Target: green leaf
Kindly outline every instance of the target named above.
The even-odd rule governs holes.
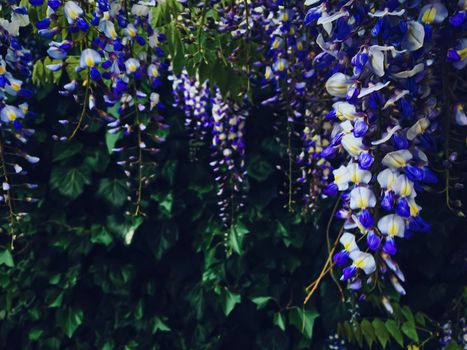
[[[61,167],[53,168],[50,179],[50,182],[53,189],[57,189],[59,193],[68,198],[75,199],[83,192],[85,185],[90,184],[90,172],[89,168],[85,167],[71,168]]]
[[[415,323],[413,322],[407,321],[403,323],[401,329],[404,334],[409,338],[415,342],[417,343],[419,342],[419,338],[416,330]]]
[[[95,244],[102,244],[106,246],[108,246],[113,242],[113,238],[110,232],[104,227],[100,225],[92,225],[91,230],[91,242]]]
[[[385,324],[386,328],[391,335],[402,348],[403,345],[403,337],[398,325],[396,321],[391,319],[390,319],[385,322]]]
[[[45,77],[46,77],[45,72],[45,68],[42,61],[41,60],[37,60],[34,65],[33,69],[32,78],[33,83],[37,86],[40,86],[48,82],[46,80]]]
[[[448,343],[444,349],[447,350],[461,350],[464,348],[462,347],[454,341],[450,341],[452,342]]]
[[[348,320],[343,323],[343,331],[346,339],[350,341],[350,342],[354,342],[356,340],[353,329]]]
[[[65,66],[66,71],[69,77],[70,81],[75,80],[77,80],[80,75],[76,72],[75,68],[79,66],[80,57],[78,56],[68,56],[65,61],[67,63]],[[86,71],[81,71],[85,73],[86,75]]]
[[[28,335],[28,339],[32,341],[38,340],[42,335],[45,332],[41,329],[37,328],[33,328],[29,331]]]
[[[260,182],[266,180],[273,171],[273,168],[271,164],[263,159],[258,155],[255,155],[248,163],[247,169],[248,173],[249,176]]]
[[[372,325],[375,331],[375,334],[382,347],[385,349],[389,340],[390,336],[386,328],[384,323],[381,319],[375,318],[372,323]]]
[[[108,155],[104,152],[100,150],[95,150],[89,155],[85,158],[83,163],[88,166],[94,171],[100,173],[106,170],[107,167],[110,159]]]
[[[75,155],[79,153],[80,153],[83,148],[83,144],[81,143],[55,143],[54,145],[52,162],[56,162],[61,161],[70,158]]]
[[[131,222],[124,228],[123,235],[125,244],[129,245],[132,241],[134,234],[140,225],[142,224],[143,220],[141,217],[136,217],[131,220]]]
[[[69,338],[71,338],[79,326],[82,324],[84,316],[82,309],[75,309],[68,307],[64,309],[59,309],[57,313],[57,322],[58,326],[62,329]]]
[[[228,239],[229,246],[233,251],[239,254],[241,254],[243,249],[243,243],[245,236],[249,233],[249,229],[241,222],[239,221],[231,227],[229,234],[229,241]]]
[[[373,328],[370,322],[366,319],[364,319],[361,323],[361,328],[363,335],[369,346],[371,348],[376,339],[375,333]]]
[[[426,324],[426,319],[425,315],[421,312],[418,312],[415,314],[415,318],[416,322],[422,326],[425,326]]]
[[[170,159],[172,160],[167,160],[164,166],[161,171],[161,175],[163,178],[168,180],[171,185],[174,183],[178,162],[179,161],[175,160]]]
[[[151,195],[151,199],[152,199],[158,203],[161,215],[166,218],[170,218],[172,213],[173,201],[173,195],[170,191],[169,193],[158,193]]]
[[[53,301],[48,304],[49,308],[56,308],[61,307],[63,300],[64,294],[65,293],[61,292],[53,299]]]
[[[401,308],[401,311],[405,318],[408,322],[415,323],[414,315],[413,314],[411,310],[408,306],[405,306]]]
[[[97,191],[97,195],[106,200],[107,203],[114,207],[120,207],[126,202],[128,194],[128,189],[126,185],[124,180],[116,179],[102,179],[99,184],[98,190]]]
[[[105,139],[108,152],[110,154],[112,153],[118,140],[122,138],[123,137],[123,133],[121,132],[117,132],[119,133],[106,133]]]
[[[9,267],[14,267],[14,261],[11,252],[7,249],[3,249],[5,250],[0,251],[0,265],[5,265]]]
[[[313,333],[313,328],[315,319],[320,315],[316,310],[307,310],[303,308],[294,307],[294,308],[290,310],[289,315],[289,319],[290,323],[296,327],[308,340],[311,340]]]
[[[274,314],[274,316],[273,321],[274,325],[278,326],[282,331],[285,331],[286,328],[285,323],[285,319],[284,315],[280,312],[278,312]]]
[[[168,332],[166,331],[171,331],[171,329],[166,323],[163,319],[158,316],[155,316],[153,320],[152,328],[152,332],[153,334],[157,332],[157,331]]]
[[[228,316],[230,313],[234,308],[236,304],[240,303],[241,299],[241,297],[239,294],[235,293],[232,292],[227,289],[226,288],[224,292],[222,295],[222,303],[223,309],[225,316]]]
[[[262,296],[258,297],[255,297],[250,300],[257,305],[257,309],[263,309],[272,298],[268,296]]]
[[[164,254],[177,242],[179,236],[178,227],[169,221],[169,222],[163,224],[157,232],[157,236],[154,240],[155,247],[154,254],[157,260],[161,259]]]
[[[364,347],[363,346],[363,334],[359,323],[355,322],[352,324],[352,328],[354,336],[360,348]]]

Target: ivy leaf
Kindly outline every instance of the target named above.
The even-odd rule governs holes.
[[[57,167],[52,170],[50,179],[51,187],[58,190],[60,194],[71,199],[75,199],[84,191],[84,186],[90,184],[90,171],[88,167],[67,168],[65,167]]]
[[[159,193],[151,195],[151,199],[155,200],[159,205],[160,212],[163,218],[170,218],[171,216],[173,204],[173,196],[171,192],[167,193]]]
[[[250,232],[248,228],[241,222],[237,222],[237,223],[233,225],[230,231],[229,238],[228,242],[231,249],[238,254],[242,254],[243,241],[246,235]]]
[[[370,348],[371,348],[373,344],[376,339],[375,335],[374,330],[370,322],[366,319],[364,319],[361,323],[361,328],[363,335],[365,338]]]
[[[419,338],[415,327],[415,323],[413,322],[407,321],[403,323],[401,329],[404,334],[409,338],[415,342],[417,343],[419,342]]]
[[[106,170],[107,166],[109,162],[109,158],[107,154],[104,152],[99,150],[95,150],[89,155],[84,159],[84,164],[85,164],[90,167],[93,171],[100,173]]]
[[[285,331],[286,327],[285,324],[285,319],[284,315],[280,312],[277,312],[274,316],[273,321],[274,325],[278,326],[282,331]]]
[[[0,251],[0,265],[5,265],[9,267],[14,267],[14,261],[11,252],[7,249]]]
[[[241,299],[241,296],[226,289],[222,296],[222,301],[223,309],[225,316],[228,316],[230,313],[234,308],[236,304],[240,303]]]
[[[112,153],[118,140],[122,138],[123,137],[123,133],[121,132],[117,132],[119,133],[106,133],[105,139],[108,152],[110,154]]]
[[[32,341],[38,340],[42,335],[45,332],[41,329],[37,328],[33,328],[29,331],[28,335],[28,339]]]
[[[53,157],[52,161],[55,162],[61,161],[70,158],[75,155],[79,153],[80,153],[83,148],[83,144],[81,143],[55,143],[54,146],[53,153]]]
[[[157,331],[168,332],[166,331],[171,331],[171,329],[166,323],[163,319],[158,316],[155,316],[153,320],[152,332],[153,334],[157,332]]]
[[[248,163],[247,167],[248,175],[256,180],[260,182],[266,180],[273,171],[273,168],[271,164],[263,159],[258,155],[256,155],[252,157],[252,158]]]
[[[255,297],[250,300],[257,305],[257,309],[261,309],[265,308],[267,304],[272,298],[268,296],[262,296],[258,297]]]
[[[98,190],[97,191],[97,195],[106,200],[107,203],[114,207],[121,207],[125,202],[127,198],[128,193],[128,189],[126,185],[124,180],[116,179],[102,179],[99,184]]]
[[[57,308],[61,306],[63,301],[64,294],[62,290],[52,301],[48,306],[50,308]]]
[[[178,227],[175,225],[173,225],[170,221],[165,223],[161,226],[157,236],[154,242],[155,245],[154,254],[157,260],[161,259],[164,254],[177,242],[179,235]]]
[[[320,315],[316,310],[306,310],[303,308],[294,307],[296,308],[291,309],[289,315],[289,319],[290,323],[296,327],[308,340],[311,340],[313,333],[313,328],[315,319]]]
[[[397,342],[402,348],[403,346],[403,337],[401,331],[400,332],[397,322],[394,320],[390,319],[385,322],[385,324],[386,328],[391,335]]]
[[[164,167],[163,167],[161,171],[161,175],[163,178],[168,180],[171,186],[174,183],[176,171],[178,163],[178,161],[176,160],[167,160]]]
[[[114,233],[117,236],[121,237],[126,245],[130,245],[132,241],[134,234],[141,224],[142,224],[143,220],[141,217],[130,217],[123,221],[115,216],[109,216],[107,224],[110,231]]]
[[[390,335],[386,329],[384,322],[380,319],[377,318],[373,320],[372,325],[375,331],[376,336],[380,343],[383,348],[384,349],[385,349],[389,340]]]
[[[62,329],[69,338],[71,338],[75,332],[78,327],[82,324],[84,316],[82,309],[75,309],[68,307],[64,309],[59,309],[57,313],[57,322],[58,326]]]
[[[106,246],[108,246],[113,242],[113,238],[106,228],[100,225],[92,225],[91,228],[91,242],[95,244],[102,244]]]

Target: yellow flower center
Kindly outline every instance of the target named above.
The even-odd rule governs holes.
[[[7,116],[10,121],[14,121],[16,118],[16,114],[13,110],[9,110],[7,113]]]
[[[19,91],[21,88],[21,84],[16,82],[12,83],[11,86],[12,90],[17,91]]]
[[[76,19],[78,16],[78,12],[74,9],[70,9],[68,12],[69,17],[73,19]]]
[[[457,51],[457,52],[461,58],[461,60],[463,60],[467,58],[467,47],[465,48]]]
[[[85,58],[85,62],[88,67],[93,67],[95,63],[93,58],[92,55],[87,55]]]
[[[422,20],[423,23],[430,24],[433,22],[436,16],[436,10],[434,6],[433,6],[424,12],[424,13],[421,20]]]
[[[365,263],[364,264],[364,259],[357,259],[359,260],[354,261],[354,265],[358,268],[362,269],[364,267]]]
[[[388,231],[388,235],[393,236],[397,235],[398,231],[398,226],[394,219],[389,225]]]

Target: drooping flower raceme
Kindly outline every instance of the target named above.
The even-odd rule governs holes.
[[[395,263],[387,259],[397,252],[397,239],[409,236],[412,232],[429,230],[430,226],[420,215],[421,208],[417,203],[417,195],[438,180],[430,169],[427,153],[435,150],[436,144],[432,134],[438,127],[439,104],[443,96],[433,81],[434,67],[438,64],[445,64],[442,56],[440,61],[433,61],[433,53],[447,31],[455,32],[463,19],[455,12],[450,24],[446,23],[450,11],[456,11],[455,6],[448,7],[440,1],[409,9],[395,2],[378,8],[374,2],[349,2],[340,7],[334,1],[326,1],[308,8],[304,21],[317,35],[316,40],[321,50],[320,54],[333,64],[323,87],[332,98],[333,102],[327,117],[334,121],[331,143],[321,153],[326,158],[341,162],[333,171],[333,182],[327,186],[324,192],[331,195],[341,192],[342,205],[336,215],[345,220],[344,230],[356,230],[356,234],[366,236],[366,243],[371,253],[351,253],[357,250],[339,252],[333,259],[341,267],[346,260],[343,256],[350,257],[353,263],[343,270],[343,279],[351,281],[350,285],[359,285],[356,280],[376,270],[376,261],[381,272],[389,273],[385,267]],[[458,40],[456,46],[447,49],[447,57],[457,69],[461,69],[464,57],[462,40]],[[395,289],[402,293],[403,289],[397,281],[402,280],[401,273],[392,272],[389,278]],[[348,233],[340,240],[344,247],[349,237]],[[358,273],[360,266],[372,266],[364,270],[364,275]]]

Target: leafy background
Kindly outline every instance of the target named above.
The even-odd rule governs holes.
[[[348,348],[361,348],[366,346],[399,348],[403,345],[419,344],[439,332],[438,323],[462,316],[465,278],[465,222],[442,210],[431,193],[424,208],[434,226],[433,232],[413,237],[400,246],[400,264],[406,274],[408,295],[393,305],[396,313],[392,317],[382,308],[376,297],[369,297],[357,306],[355,297],[347,296],[344,302],[331,279],[326,279],[310,303],[303,307],[304,286],[317,276],[326,257],[325,228],[333,202],[325,203],[312,217],[290,212],[283,208],[285,200],[279,193],[284,179],[274,166],[280,162],[282,149],[275,139],[270,109],[254,106],[247,127],[247,161],[250,181],[246,208],[236,220],[234,230],[227,232],[219,225],[215,192],[209,165],[209,146],[202,146],[193,161],[183,126],[183,116],[174,110],[167,111],[170,133],[160,152],[157,180],[146,192],[147,219],[125,218],[121,213],[127,194],[124,178],[109,156],[105,131],[100,125],[91,123],[88,131],[66,144],[50,142],[57,120],[71,113],[80,113],[73,101],[57,100],[55,87],[45,86],[41,99],[34,108],[40,112],[37,122],[42,133],[31,147],[43,160],[31,173],[39,182],[39,208],[32,210],[29,227],[19,239],[12,256],[7,249],[0,254],[0,342],[2,348],[25,349],[302,349],[323,348],[328,345],[328,336],[338,331],[346,339]],[[437,338],[433,338],[425,345],[437,348]]]

